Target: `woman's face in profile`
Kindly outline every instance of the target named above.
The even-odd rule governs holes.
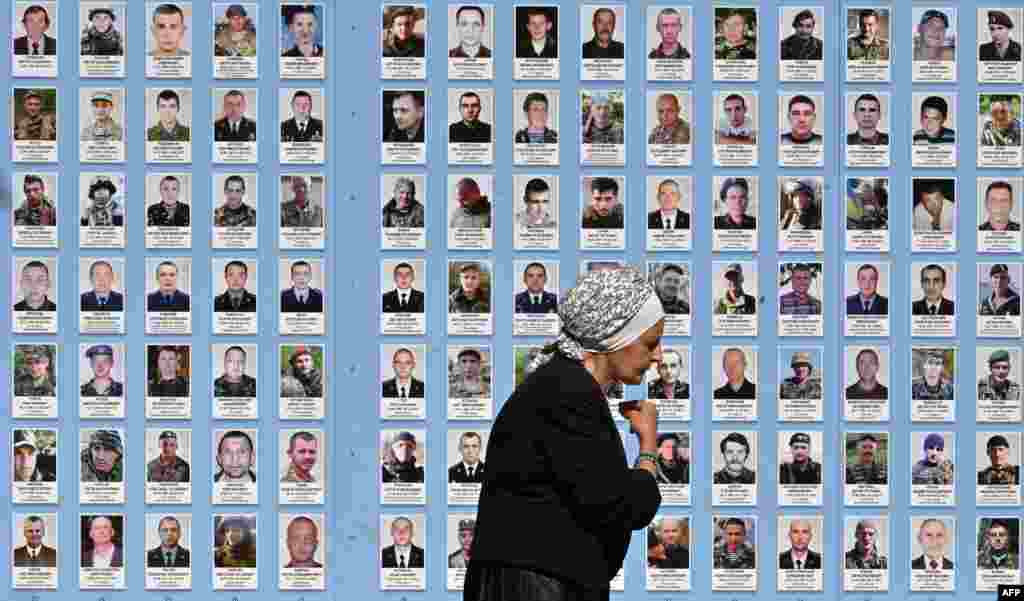
[[[649,328],[636,340],[624,348],[609,355],[611,361],[613,380],[627,384],[642,384],[645,373],[653,363],[660,363],[662,359],[661,337],[664,331],[664,319],[660,319],[654,326]]]

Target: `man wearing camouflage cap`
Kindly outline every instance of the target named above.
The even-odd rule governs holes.
[[[914,378],[912,385],[912,400],[953,400],[955,396],[954,384],[945,377],[944,369],[945,365],[945,357],[943,352],[939,350],[933,350],[925,353],[922,366],[923,375]]]
[[[57,141],[57,122],[54,114],[43,111],[43,97],[41,92],[34,90],[28,90],[22,96],[22,112],[26,115],[17,121],[14,131],[14,140]],[[14,95],[18,95],[17,89]]]
[[[13,463],[12,472],[14,482],[56,482],[56,473],[50,467],[41,465],[40,459],[42,455],[40,447],[35,431],[27,429],[16,429],[13,433]]]
[[[475,527],[475,519],[463,519],[459,521],[457,533],[461,547],[459,550],[448,555],[448,568],[467,568],[470,559]]]
[[[818,186],[816,181],[812,178],[788,178],[783,189],[783,205],[785,209],[780,224],[780,230],[822,230],[821,213],[816,192]]]
[[[22,359],[20,373],[14,378],[14,396],[27,396],[50,397],[56,396],[56,388],[55,375],[51,370],[52,358],[50,349],[42,345],[18,345],[15,351],[20,351]]]
[[[756,314],[757,302],[754,296],[745,293],[743,289],[744,278],[742,265],[738,263],[733,263],[728,265],[723,275],[725,292],[715,305],[714,314],[740,314],[751,315]]]
[[[97,344],[89,347],[86,352],[86,356],[89,360],[94,376],[86,383],[80,386],[80,397],[120,397],[124,396],[123,384],[114,379],[112,373],[114,362],[114,352],[112,346],[105,344]]]
[[[979,45],[979,61],[1020,62],[1022,57],[1020,42],[1010,39],[1011,31],[1014,27],[1012,19],[1004,12],[996,10],[989,10],[987,16],[988,30],[992,41]]]
[[[884,455],[881,462],[876,462],[876,453],[879,447],[879,439],[876,435],[869,433],[863,433],[856,442],[857,454],[856,463],[847,464],[845,471],[845,484],[854,484],[886,485],[888,481]]]
[[[82,129],[80,140],[85,141],[118,142],[123,141],[123,133],[122,126],[113,119],[114,94],[106,90],[98,90],[91,94],[91,104],[93,111],[93,122]]]
[[[928,434],[922,443],[923,457],[915,463],[912,469],[912,484],[924,484],[945,485],[954,484],[954,463],[944,455],[945,440],[942,434],[933,432]]]
[[[814,274],[811,266],[805,263],[796,263],[790,267],[790,282],[791,291],[779,297],[779,315],[822,315],[822,302],[809,293]]]
[[[922,15],[917,30],[918,34],[914,37],[913,52],[913,61],[955,61],[955,46],[946,45],[946,33],[949,26],[949,17],[943,12],[936,9],[927,9]]]
[[[822,484],[822,465],[812,459],[810,452],[811,444],[811,438],[807,433],[798,432],[791,435],[789,442],[791,461],[784,462],[779,465],[779,484],[807,484],[818,485]]]
[[[80,482],[107,482],[118,483],[123,482],[123,464],[122,460],[124,452],[121,435],[117,430],[93,430],[90,436],[88,446],[80,452]]]
[[[121,33],[114,26],[116,15],[110,7],[97,7],[89,10],[87,17],[89,25],[82,33],[80,43],[80,56],[124,56],[124,48]]]
[[[250,19],[244,6],[240,4],[232,4],[226,9],[225,16],[228,25],[222,27],[218,26],[218,31],[215,37],[214,56],[256,56],[257,50],[257,35],[254,28],[250,26]]]
[[[977,484],[989,486],[1012,486],[1020,483],[1019,474],[1019,466],[1010,463],[1010,445],[1008,439],[1000,434],[995,434],[989,438],[986,444],[986,452],[990,461],[990,466],[977,473]]]
[[[1011,278],[1007,264],[994,264],[990,269],[990,282],[992,293],[981,300],[979,307],[978,314],[982,316],[992,316],[996,315],[1007,316],[1021,316],[1021,302],[1019,294],[1010,288]]]
[[[178,443],[178,436],[174,431],[166,430],[160,433],[158,440],[160,451],[159,455],[147,464],[147,482],[154,483],[164,482],[177,483],[190,483],[190,466],[186,461],[177,455]]]
[[[783,399],[804,399],[815,400],[823,398],[820,377],[814,376],[814,369],[811,354],[807,352],[794,352],[791,358],[791,367],[793,371],[793,376],[784,379],[780,386],[779,396]]]
[[[92,178],[89,184],[88,197],[91,201],[83,212],[80,222],[81,227],[122,227],[124,223],[124,211],[122,205],[113,198],[117,193],[117,187],[109,177],[100,175]]]
[[[1001,349],[992,352],[988,359],[989,375],[978,380],[977,400],[1020,400],[1021,386],[1011,381],[1010,376],[1011,365],[1009,351]]]

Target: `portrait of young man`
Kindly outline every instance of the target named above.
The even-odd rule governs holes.
[[[289,270],[292,286],[282,291],[280,295],[280,312],[285,313],[322,313],[324,309],[324,296],[321,290],[312,286],[314,276],[311,264],[304,260],[299,260],[292,263]]]
[[[122,397],[124,393],[124,384],[116,380],[112,372],[114,365],[114,349],[108,344],[97,344],[88,347],[85,354],[93,374],[92,378],[80,386],[80,397]]]
[[[90,103],[93,111],[92,120],[81,130],[80,141],[107,142],[119,142],[123,140],[123,128],[114,118],[114,108],[115,94],[108,90],[96,90],[90,94]]]
[[[14,55],[47,56],[53,56],[57,54],[57,40],[46,33],[51,25],[51,19],[48,10],[43,6],[34,4],[27,7],[22,14],[21,19],[25,32],[24,36],[15,37],[13,47]]]
[[[550,59],[558,59],[558,52],[557,31],[555,27],[558,11],[558,6],[533,6],[531,7],[516,7],[517,31],[516,58],[523,59],[527,58]]]
[[[20,95],[21,103],[20,109],[15,114],[15,125],[13,134],[14,140],[37,141],[56,141],[58,128],[56,109],[56,103],[57,95],[56,90],[36,90],[14,89],[15,103]],[[46,109],[53,106],[53,112]]]
[[[387,313],[424,313],[425,297],[423,292],[412,287],[415,280],[415,271],[411,263],[400,262],[393,269],[393,280],[396,288],[382,295],[382,312]]]
[[[1012,31],[1014,27],[1014,22],[1006,12],[998,10],[988,10],[987,15],[987,27],[991,40],[980,45],[978,49],[978,55],[979,61],[1008,62],[1020,62],[1022,57],[1021,44],[1012,38]]]
[[[54,203],[48,196],[46,190],[46,183],[40,174],[24,174],[22,186],[24,197],[19,207],[14,210],[14,226],[55,226],[57,221],[57,209]]]
[[[381,568],[424,568],[425,560],[424,549],[415,544],[415,527],[413,521],[405,517],[397,517],[390,524],[390,535],[393,543],[381,550]]]
[[[157,123],[147,129],[147,141],[152,142],[166,141],[177,142],[187,142],[191,141],[190,129],[187,125],[180,122],[178,118],[181,107],[181,100],[177,91],[170,89],[164,89],[157,94],[155,106],[157,113]]]
[[[415,377],[416,359],[415,353],[411,350],[403,347],[398,349],[393,353],[392,360],[393,377],[382,381],[382,398],[425,398],[425,385],[423,381]]]
[[[463,5],[456,10],[454,27],[457,33],[459,45],[448,50],[448,58],[491,58],[492,54],[490,49],[484,43],[487,26],[486,17],[483,6]]]
[[[123,34],[118,28],[124,25],[117,23],[117,15],[113,9],[103,6],[99,6],[94,8],[90,8],[86,16],[88,24],[83,30],[81,36],[81,43],[80,56],[124,56],[124,42]]]
[[[481,459],[482,443],[482,438],[477,432],[467,431],[460,435],[458,448],[461,460],[448,468],[448,483],[483,483],[485,474],[485,462]]]
[[[324,47],[317,42],[320,25],[316,7],[309,5],[293,6],[281,6],[288,31],[293,41],[291,48],[282,49],[282,57],[304,58],[324,57]]]
[[[424,58],[426,50],[425,33],[416,32],[417,23],[421,18],[425,18],[425,9],[411,6],[384,7],[383,24],[385,29],[383,37],[383,58]]]
[[[157,547],[146,551],[146,566],[150,568],[190,568],[190,551],[179,544],[183,534],[182,527],[179,520],[173,516],[165,516],[158,521],[157,530],[161,545]]]
[[[215,25],[214,42],[214,56],[255,56],[257,52],[257,33],[254,24],[245,7],[240,4],[231,4],[226,9],[222,19]],[[225,26],[218,24],[227,22]]]
[[[314,109],[313,96],[307,90],[297,90],[292,96],[290,103],[292,116],[280,123],[280,141],[284,143],[299,142],[324,142],[324,125],[323,120],[312,116]]]
[[[457,107],[461,120],[449,124],[449,143],[492,143],[492,129],[491,124],[480,120],[481,112],[483,108],[483,102],[480,95],[473,91],[467,91],[460,95],[457,103]]]
[[[878,374],[880,367],[880,355],[875,349],[865,348],[858,352],[854,359],[856,369],[857,379],[845,389],[845,399],[872,400],[888,400],[888,388],[878,380]]]
[[[525,268],[523,274],[523,282],[525,289],[515,295],[514,300],[515,314],[544,314],[557,312],[557,296],[553,293],[545,290],[547,279],[547,269],[542,262],[531,262]]]

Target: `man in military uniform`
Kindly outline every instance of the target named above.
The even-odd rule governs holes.
[[[981,300],[978,312],[979,316],[1019,316],[1021,312],[1021,299],[1017,292],[1010,288],[1011,278],[1007,264],[994,264],[990,269],[990,281],[992,293]]]
[[[18,120],[14,130],[14,140],[57,141],[57,121],[54,113],[43,113],[43,99],[41,91],[29,90],[22,95],[22,109],[25,116]],[[19,94],[16,89],[15,94]]]
[[[954,484],[954,466],[952,461],[944,456],[944,447],[945,443],[943,435],[938,433],[928,433],[923,442],[923,457],[915,463],[912,469],[912,484],[924,484],[945,485]]]
[[[977,473],[977,485],[982,486],[1012,486],[1020,484],[1019,473],[1019,466],[1010,464],[1010,444],[1005,436],[997,434],[990,437],[986,444],[986,452],[992,465]]]
[[[94,177],[89,184],[88,197],[91,201],[85,209],[80,221],[81,227],[122,227],[124,223],[124,211],[120,203],[113,199],[117,192],[117,187],[108,176],[99,175]]]
[[[988,184],[985,194],[985,207],[988,217],[986,221],[978,227],[978,231],[1021,231],[1021,223],[1012,220],[1012,212],[1014,201],[1012,184],[1003,179],[998,179]]]
[[[728,11],[721,23],[721,32],[715,36],[715,60],[757,60],[756,38],[748,36],[748,30],[756,30],[756,23],[752,26],[747,21],[747,15],[740,10],[722,9]]]
[[[156,104],[158,115],[158,122],[147,130],[147,141],[154,142],[160,141],[181,142],[190,142],[190,131],[189,127],[179,122],[178,117],[180,109],[180,97],[174,90],[164,89],[157,95]]]
[[[855,528],[855,540],[854,547],[845,553],[845,569],[875,570],[888,570],[888,564],[886,555],[881,555],[876,543],[879,532],[879,525],[874,519],[866,518],[858,521]]]
[[[721,540],[715,544],[713,552],[713,569],[756,569],[756,556],[755,547],[746,542],[746,524],[741,518],[727,518],[722,526]]]
[[[257,213],[255,208],[250,206],[243,201],[246,190],[246,184],[244,178],[240,175],[235,174],[227,177],[224,184],[224,204],[214,210],[213,221],[214,227],[243,227],[254,228],[257,224]]]
[[[791,358],[791,367],[793,371],[793,376],[784,379],[780,386],[779,397],[783,399],[800,399],[815,400],[823,398],[820,377],[812,377],[814,370],[811,354],[807,352],[794,352]]]
[[[624,229],[624,209],[618,198],[619,192],[619,184],[613,177],[592,177],[590,181],[590,202],[583,210],[581,216],[581,228],[586,229]]]
[[[680,435],[675,433],[659,433],[657,438],[658,450],[658,459],[656,467],[656,478],[659,484],[690,484],[690,463],[680,450],[682,443]]]
[[[232,312],[255,313],[257,309],[257,296],[246,289],[248,274],[248,267],[244,261],[238,260],[231,260],[225,265],[224,276],[226,289],[222,294],[215,297],[214,302],[214,312]]]
[[[307,431],[302,431],[291,434],[287,454],[289,461],[287,469],[281,478],[280,482],[316,482],[314,471],[318,456],[318,441],[314,434]]]
[[[448,555],[448,568],[466,568],[470,560],[476,520],[472,519],[463,519],[458,522],[458,528],[457,533],[460,545],[460,549]]]
[[[159,455],[147,464],[147,482],[154,483],[162,482],[173,483],[190,483],[190,466],[186,461],[177,455],[178,439],[176,432],[165,430],[160,433],[158,440],[160,451]]]
[[[719,210],[724,210],[724,214],[714,216],[714,230],[756,230],[756,218],[746,214],[749,203],[749,184],[746,178],[739,178],[727,177],[722,183],[719,193],[720,201]]]
[[[257,394],[257,383],[255,378],[246,374],[245,370],[247,355],[245,350],[241,346],[235,345],[228,348],[224,355],[224,373],[214,380],[214,397],[239,398],[255,398]]]
[[[16,351],[21,351],[22,363],[20,373],[14,377],[14,396],[25,396],[56,397],[56,386],[55,375],[51,370],[52,359],[50,349],[42,345],[16,345]]]
[[[449,386],[449,398],[489,398],[491,393],[488,381],[483,377],[482,356],[478,350],[471,348],[463,348],[456,357],[457,367],[453,366],[450,373]]]
[[[214,41],[214,56],[242,56],[255,57],[257,53],[257,35],[254,28],[250,26],[250,20],[244,7],[240,4],[232,4],[226,9],[225,16],[227,26],[218,28]]]
[[[17,312],[26,311],[40,311],[49,312],[56,311],[56,304],[48,298],[50,283],[49,270],[45,263],[39,260],[29,260],[22,268],[20,284],[23,299],[14,304],[13,310]]]
[[[180,227],[188,227],[190,223],[190,209],[188,204],[179,200],[179,195],[181,183],[177,176],[167,175],[161,179],[159,186],[160,202],[150,206],[147,210],[147,226]]]
[[[257,137],[257,123],[245,115],[247,107],[247,100],[243,92],[237,89],[233,89],[224,94],[222,110],[223,117],[214,122],[214,140],[218,142],[255,142]]]
[[[682,357],[678,350],[669,348],[663,350],[662,361],[657,365],[658,378],[648,382],[647,393],[647,399],[690,399],[689,384],[683,381],[681,377]]]
[[[291,354],[288,363],[288,367],[282,372],[280,397],[319,398],[324,397],[324,390],[323,375],[320,369],[316,367],[312,352],[304,346],[298,346]]]
[[[946,32],[949,26],[948,16],[940,10],[928,9],[922,15],[917,29],[918,33],[913,40],[913,61],[955,61],[955,47],[946,46]]]
[[[881,461],[876,463],[876,453],[879,447],[879,440],[874,434],[864,433],[859,438],[856,444],[857,448],[857,458],[856,463],[846,465],[845,472],[845,484],[854,484],[886,485],[888,483],[887,470],[884,455]]]
[[[324,57],[324,48],[315,42],[318,28],[316,9],[313,5],[294,5],[283,8],[287,13],[288,30],[295,43],[291,48],[282,52],[282,57],[304,58],[311,58]]]
[[[114,97],[110,91],[101,90],[93,93],[91,97],[91,103],[93,110],[93,122],[82,129],[80,137],[81,141],[118,142],[123,140],[123,127],[115,121],[112,114],[113,110]]]
[[[114,364],[114,353],[112,347],[106,344],[97,344],[89,347],[86,352],[86,356],[89,360],[94,376],[86,383],[80,386],[80,397],[122,397],[124,393],[123,384],[114,379],[111,372]]]
[[[791,267],[790,282],[791,291],[779,297],[779,315],[796,315],[813,316],[822,314],[822,302],[809,293],[813,277],[811,266],[805,263],[796,263]]]
[[[483,484],[487,465],[481,460],[482,438],[478,432],[468,431],[460,434],[458,448],[461,459],[448,468],[448,482],[464,484]]]
[[[298,90],[293,95],[291,101],[292,117],[280,123],[280,141],[285,143],[302,142],[315,142],[320,143],[324,142],[324,134],[323,121],[312,116],[313,106],[313,97],[307,90]],[[420,111],[422,118],[422,105]],[[423,141],[422,137],[419,141]]]
[[[666,315],[690,315],[690,304],[679,295],[685,278],[684,270],[678,264],[666,263],[660,267],[654,275],[655,289],[661,302],[663,310]]]
[[[979,50],[979,61],[1020,62],[1022,55],[1020,43],[1010,38],[1010,32],[1014,27],[1013,21],[1004,11],[990,10],[987,15],[988,25],[991,41],[980,45]]]
[[[852,61],[888,61],[890,57],[889,41],[880,37],[880,20],[878,12],[874,9],[864,9],[859,11],[858,18],[860,31],[858,35],[849,38],[847,42],[847,60]]]
[[[490,312],[490,301],[481,289],[481,269],[479,265],[471,262],[462,264],[459,270],[459,276],[460,286],[450,293],[448,307],[448,313],[473,313],[482,314]]]
[[[1021,392],[1020,384],[1010,381],[1011,364],[1009,351],[1002,349],[992,351],[988,359],[989,375],[978,380],[977,400],[1019,400]]]
[[[56,472],[47,465],[40,464],[49,462],[40,461],[42,456],[39,442],[34,431],[27,429],[15,429],[13,433],[13,462],[12,473],[14,482],[56,482]]]
[[[189,382],[185,377],[178,374],[180,358],[178,348],[174,346],[160,346],[153,358],[157,361],[148,384],[148,395],[152,397],[187,397],[189,393]]]
[[[280,212],[281,218],[281,227],[324,227],[324,213],[321,204],[309,197],[311,186],[311,178],[304,176],[292,175],[289,180],[292,193],[292,199],[284,202],[281,206]]]
[[[153,12],[151,28],[152,40],[151,50],[148,56],[159,57],[173,57],[190,56],[190,51],[180,47],[186,29],[184,12],[180,6],[168,3],[164,3],[157,6]]]
[[[942,351],[934,350],[926,354],[922,365],[923,375],[913,379],[912,388],[912,400],[952,400],[956,394],[953,383],[946,379],[944,372],[944,364],[945,358]]]
[[[383,483],[399,482],[424,483],[424,467],[416,465],[417,460],[416,456],[417,442],[415,435],[407,431],[401,431],[391,443],[387,450],[381,469]]]
[[[22,203],[14,212],[14,226],[56,226],[57,210],[46,194],[45,183],[41,176],[36,174],[25,174],[23,181],[23,189],[25,197]]]
[[[750,452],[750,445],[745,435],[737,432],[731,432],[720,441],[720,450],[724,464],[722,469],[714,473],[713,478],[714,484],[745,484],[752,485],[756,483],[756,473],[746,467]]]
[[[425,39],[415,31],[416,23],[419,18],[418,10],[412,6],[401,6],[390,9],[390,14],[385,14],[385,22],[389,21],[383,44],[383,56],[389,58],[394,57],[425,58]]]
[[[124,452],[120,433],[115,430],[105,430],[99,429],[91,433],[88,446],[80,452],[80,482],[109,482],[116,483],[123,482],[123,456]]]
[[[793,34],[782,40],[780,56],[781,60],[798,60],[809,61],[814,60],[819,61],[823,59],[823,41],[813,36],[816,20],[813,11],[809,9],[803,9],[795,15],[792,22]]]
[[[746,293],[743,288],[744,278],[742,267],[739,263],[733,263],[728,265],[722,276],[725,283],[723,295],[714,306],[714,314],[735,314],[752,315],[757,313],[757,303],[755,297]]]
[[[818,182],[811,178],[786,178],[782,192],[782,201],[785,208],[779,223],[779,229],[783,231],[804,230],[822,230],[820,204],[816,193]]]
[[[585,107],[585,120],[582,133],[582,143],[587,144],[624,144],[624,132],[623,127],[615,122],[612,117],[612,101],[608,93],[604,91],[591,91],[589,98],[589,107]]]
[[[817,485],[822,484],[822,465],[811,458],[810,452],[811,438],[807,433],[797,432],[790,436],[789,444],[792,460],[779,464],[779,484],[810,484]]]
[[[214,568],[250,568],[255,569],[257,565],[257,551],[256,534],[245,516],[229,515],[225,517],[217,527],[215,537],[215,545],[213,549]]]
[[[690,124],[680,116],[681,108],[679,99],[674,93],[660,93],[656,100],[655,106],[658,120],[658,124],[651,131],[648,136],[648,144],[689,144],[691,140],[691,133]]]
[[[116,15],[110,7],[99,7],[90,9],[87,16],[90,25],[82,33],[80,43],[80,56],[124,56],[124,47],[121,32],[114,27],[116,20]]]
[[[985,119],[981,129],[979,143],[983,146],[1008,147],[1020,147],[1022,142],[1022,130],[1021,121],[1014,115],[1013,96],[994,95],[989,97],[989,117]]]
[[[1019,521],[1017,518],[999,518],[1001,519],[982,520],[983,536],[983,541],[977,554],[977,570],[1011,570],[1015,571],[1019,569],[1019,556],[1011,542],[1011,530],[1007,520]]]

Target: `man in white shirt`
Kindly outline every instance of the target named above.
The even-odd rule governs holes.
[[[822,569],[821,554],[810,549],[809,546],[813,536],[812,526],[809,520],[803,519],[795,519],[790,522],[788,535],[791,543],[791,548],[787,551],[780,553],[778,563],[779,569],[813,569],[818,570]]]
[[[416,365],[416,356],[410,349],[402,347],[395,351],[393,355],[392,367],[394,372],[394,377],[386,380],[382,384],[382,398],[424,398],[425,394],[424,382],[414,377],[414,372]]]
[[[406,517],[397,517],[392,522],[390,530],[393,544],[381,550],[382,568],[424,568],[424,549],[413,544],[414,530],[414,523]]]
[[[459,450],[463,460],[448,468],[448,483],[483,483],[485,466],[480,457],[482,445],[482,439],[479,433],[471,431],[466,431],[459,438]]]

